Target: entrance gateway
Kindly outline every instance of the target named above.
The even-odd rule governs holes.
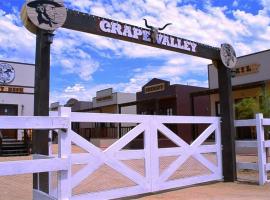
[[[34,114],[37,116],[48,116],[49,108],[49,92],[50,46],[53,42],[53,31],[60,27],[88,33],[117,39],[167,50],[190,55],[212,60],[213,64],[217,67],[218,71],[219,86],[220,104],[222,141],[223,149],[222,153],[223,157],[223,173],[225,181],[232,181],[236,180],[235,144],[234,143],[235,134],[233,108],[231,82],[231,68],[235,66],[236,58],[233,48],[228,44],[221,45],[221,48],[212,47],[204,44],[192,41],[166,34],[158,33],[156,28],[147,29],[116,21],[68,9],[66,9],[62,1],[58,0],[28,0],[23,7],[21,14],[22,19],[26,28],[36,35],[36,57],[35,92]],[[34,153],[48,155],[48,135],[45,130],[45,134],[33,134],[33,149]],[[39,187],[46,192],[48,191],[48,177],[45,173],[39,176],[41,181]],[[37,176],[34,177],[34,187],[37,188]]]

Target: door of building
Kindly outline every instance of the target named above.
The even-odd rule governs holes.
[[[10,116],[17,116],[18,114],[18,105],[2,104],[0,104],[0,117],[1,115]],[[9,129],[11,130],[1,130],[1,132],[3,136],[3,138],[8,139],[17,139],[17,130],[13,129]]]

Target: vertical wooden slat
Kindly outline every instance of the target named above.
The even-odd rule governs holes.
[[[69,165],[68,170],[63,170],[58,172],[58,199],[61,200],[70,200],[72,195],[71,178],[71,138],[69,132],[71,132],[71,121],[67,130],[60,130],[58,136],[58,157],[61,158],[67,158],[69,161]],[[70,117],[71,115],[71,109],[66,107],[61,107],[59,111],[59,115],[63,117]]]
[[[258,155],[259,173],[259,183],[260,185],[264,185],[267,179],[267,174],[265,166],[266,166],[266,148],[264,148],[264,139],[265,141],[264,132],[264,128],[262,123],[263,117],[263,115],[261,114],[256,114],[256,123],[257,139]]]

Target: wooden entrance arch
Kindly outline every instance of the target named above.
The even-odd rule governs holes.
[[[34,114],[40,116],[45,116],[49,114],[49,92],[50,46],[52,42],[54,24],[67,29],[93,34],[126,41],[149,46],[208,59],[212,60],[218,70],[219,88],[220,102],[222,142],[223,148],[223,173],[225,181],[236,181],[235,143],[235,134],[233,108],[231,78],[231,70],[224,65],[221,59],[220,52],[220,48],[213,47],[200,43],[166,34],[159,33],[156,41],[151,40],[151,30],[112,20],[68,9],[61,9],[59,5],[64,6],[59,0],[55,0],[56,3],[52,3],[52,1],[38,0],[27,2],[22,11],[22,17],[27,29],[36,34],[36,62],[35,85],[35,97]],[[60,13],[62,18],[57,21],[50,21],[50,19],[42,19],[40,13],[37,12],[37,7],[44,4],[51,4],[56,6]],[[48,134],[33,134],[33,147],[34,153],[44,154],[48,154]],[[40,188],[47,192],[47,182],[48,177],[46,176],[40,176],[41,182]]]

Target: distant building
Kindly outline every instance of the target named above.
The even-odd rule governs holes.
[[[254,98],[260,105],[263,92],[264,93],[270,93],[270,50],[268,50],[259,52],[239,57],[238,56],[238,61],[233,73],[232,79],[233,99],[234,103],[238,102],[245,98]],[[209,82],[210,90],[197,93],[197,95],[210,95],[211,107],[211,114],[218,116],[220,115],[220,107],[218,91],[218,76],[216,67],[213,65],[209,65],[208,68],[209,78]],[[240,139],[249,139],[255,137],[255,130],[252,128],[246,127],[237,128],[237,137]],[[235,109],[235,118],[238,119],[238,113]]]
[[[0,60],[0,115],[17,116],[32,116],[34,113],[34,87],[35,69],[35,65],[33,64],[24,63],[7,61]],[[23,136],[23,130],[1,130],[2,134],[4,138],[9,139],[17,139],[21,140]]]
[[[206,88],[184,85],[177,84],[171,85],[169,81],[167,81],[160,79],[154,78],[143,86],[141,92],[137,92],[137,101],[132,103],[137,106],[137,113],[145,115],[179,115],[186,116],[195,115],[206,116],[210,115],[210,108],[209,110],[210,102],[209,97],[202,97],[195,99],[197,100],[192,101],[191,94],[193,92],[199,91],[206,90]],[[198,128],[190,125],[166,125],[183,139],[188,142],[191,142],[196,136],[195,129]],[[123,107],[130,104],[124,104],[120,106]],[[166,139],[164,139],[164,145],[166,145]],[[160,141],[163,140],[161,136]]]
[[[79,112],[102,113],[106,113],[117,114],[120,112],[122,114],[136,114],[136,106],[130,106],[125,108],[119,112],[119,104],[131,102],[136,100],[136,94],[119,92],[113,92],[113,88],[107,88],[109,89],[101,90],[96,92],[96,97],[93,98],[92,101],[79,101],[75,99],[71,99],[66,102],[65,107],[71,107],[72,112]],[[72,129],[79,134],[88,140],[90,140],[94,143],[99,146],[103,146],[103,147],[107,146],[113,142],[122,135],[129,131],[129,130],[135,126],[134,124],[126,123],[117,124],[115,123],[88,123],[76,122],[72,124]]]

